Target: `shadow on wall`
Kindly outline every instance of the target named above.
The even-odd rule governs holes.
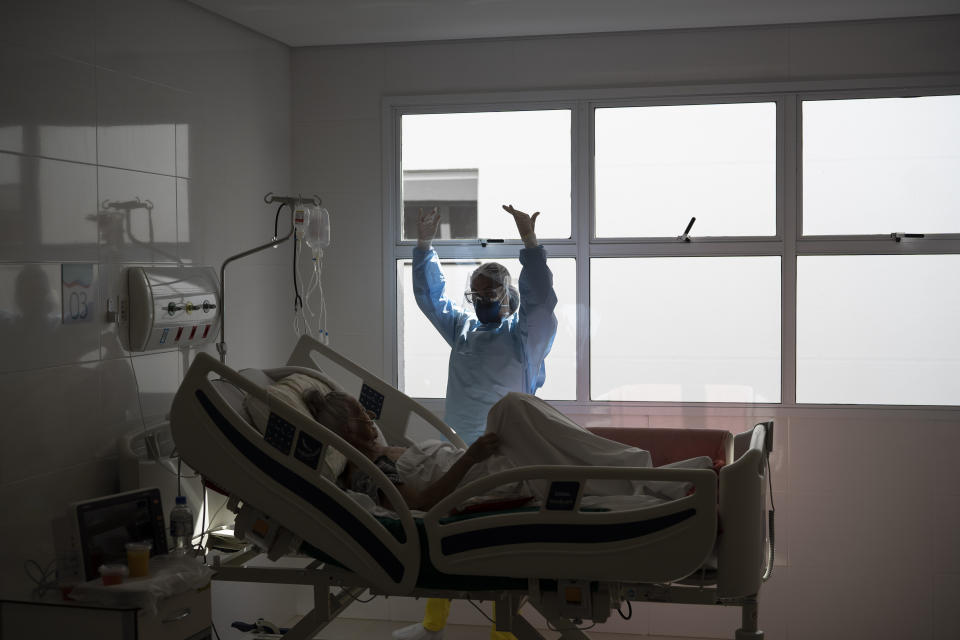
[[[3,371],[34,369],[46,366],[99,359],[99,344],[90,342],[84,335],[95,324],[77,324],[65,323],[61,314],[62,299],[52,281],[62,265],[27,264],[23,266],[14,278],[12,299],[5,300],[0,308],[0,351],[3,355],[3,363],[0,367]],[[94,313],[95,301],[85,291],[67,300],[66,314],[85,320]],[[91,278],[94,271],[92,265],[88,265]]]

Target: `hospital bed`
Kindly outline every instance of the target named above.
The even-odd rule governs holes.
[[[544,638],[520,613],[521,605],[533,606],[565,638],[585,638],[583,621],[602,622],[632,601],[658,601],[742,607],[742,622],[736,639],[763,638],[757,627],[757,594],[772,565],[772,545],[767,545],[767,491],[773,422],[765,422],[724,441],[720,470],[559,466],[531,466],[504,471],[462,486],[427,512],[410,512],[397,490],[376,466],[333,432],[267,392],[270,383],[297,371],[337,385],[330,372],[359,382],[358,398],[373,413],[389,444],[409,445],[411,424],[427,425],[455,444],[462,445],[461,438],[426,408],[323,344],[303,336],[284,368],[237,372],[205,354],[197,355],[173,401],[170,428],[183,460],[229,496],[228,507],[236,513],[235,532],[251,544],[246,551],[215,561],[216,579],[313,585],[315,607],[284,637],[295,640],[311,637],[367,589],[372,595],[430,597],[494,601],[497,629],[513,632],[521,640]],[[681,498],[651,505],[605,509],[583,507],[582,488],[588,479],[688,482],[693,489]],[[386,513],[365,507],[336,486],[326,463],[337,452],[369,474],[394,509]],[[532,480],[549,482],[548,498],[535,505],[484,504],[481,499],[496,487]],[[309,558],[304,568],[289,569],[249,565],[251,558],[262,554],[273,560],[292,555]],[[257,428],[242,405],[251,398],[266,404],[270,413],[266,429]],[[458,513],[457,507],[480,499],[480,503]]]

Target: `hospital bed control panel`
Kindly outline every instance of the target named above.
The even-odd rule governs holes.
[[[295,432],[295,427],[290,423],[272,412],[269,417],[264,436],[265,441],[270,444],[285,455],[289,455],[293,444],[293,436]]]
[[[220,319],[219,283],[212,267],[177,266],[173,267],[131,267],[126,272],[127,288],[126,297],[121,300],[120,309],[121,335],[127,339],[126,348],[131,351],[145,351],[174,348],[214,342],[219,333]]]
[[[292,450],[295,458],[316,471],[319,466],[323,449],[323,443],[302,431],[298,435],[295,449],[293,445],[293,438],[296,431],[294,425],[276,414],[270,413],[264,435],[265,440],[284,455],[289,456]]]
[[[359,401],[363,407],[374,414],[374,419],[379,419],[381,415],[384,401],[384,395],[380,393],[366,384],[363,384],[360,392]]]

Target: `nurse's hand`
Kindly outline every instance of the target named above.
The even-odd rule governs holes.
[[[418,247],[425,249],[430,247],[439,227],[440,221],[440,215],[437,207],[433,207],[431,210],[425,213],[423,209],[419,209],[417,232],[418,232]]]
[[[486,433],[476,440],[467,450],[462,457],[467,460],[472,464],[478,463],[488,458],[497,451],[499,444],[499,436],[495,433]]]
[[[541,213],[536,211],[532,216],[516,209],[511,205],[502,205],[503,209],[513,216],[521,238],[524,242],[525,246],[529,248],[537,246],[535,231],[535,225],[536,219]]]

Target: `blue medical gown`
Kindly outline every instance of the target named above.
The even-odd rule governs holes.
[[[448,370],[445,420],[468,445],[484,433],[488,410],[510,391],[532,394],[543,385],[545,378],[545,359],[553,344],[558,324],[555,312],[557,298],[553,288],[553,276],[546,263],[546,249],[542,246],[520,250],[521,272],[519,278],[520,307],[518,312],[496,324],[482,324],[448,295],[445,278],[436,250],[415,248],[413,255],[413,281],[415,297],[418,306],[451,347]]]

